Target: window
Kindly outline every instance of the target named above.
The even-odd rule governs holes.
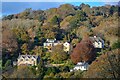
[[[28,61],[28,59],[25,60]]]
[[[23,59],[20,59],[20,61],[23,61]]]
[[[64,49],[69,49],[66,47],[64,47]]]
[[[52,46],[52,44],[49,45]]]
[[[34,61],[34,59],[31,60]]]

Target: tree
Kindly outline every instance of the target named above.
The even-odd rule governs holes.
[[[32,10],[31,8],[29,8],[25,9],[22,13],[20,13],[19,17],[23,19],[27,19]]]
[[[21,65],[23,66],[19,66],[17,70],[15,68],[14,71],[9,77],[10,78],[36,78],[36,77],[33,73],[28,67],[29,66],[25,66]]]
[[[76,13],[75,18],[79,20],[79,21],[83,21],[86,20],[86,13],[84,11],[80,10],[79,9]]]
[[[120,41],[115,41],[117,42],[113,43],[112,48],[113,49],[115,49],[120,48]]]
[[[70,27],[70,23],[73,18],[74,17],[70,15],[70,16],[65,17],[61,23],[60,24],[61,29],[69,29]]]
[[[92,14],[91,13],[90,5],[82,3],[79,7],[80,9],[81,10],[85,12],[88,16]]]
[[[79,22],[82,22],[86,20],[86,16],[85,12],[81,11],[78,10],[70,22],[70,28],[73,29],[74,29],[80,26],[82,24]]]
[[[73,39],[72,41],[72,45],[75,46],[76,46],[76,45],[79,41],[79,39]]]
[[[75,71],[74,74],[69,78],[82,78],[84,74],[84,72],[80,70]]]
[[[11,60],[7,60],[4,67],[6,70],[9,70],[12,66]]]
[[[35,46],[35,48],[33,50],[34,54],[39,55],[42,57],[43,55],[43,48],[40,46]]]
[[[14,15],[9,15],[7,16],[6,16],[2,19],[4,20],[8,20],[9,18],[9,20],[13,19]]]
[[[54,26],[48,23],[48,24],[41,27],[41,29],[43,33],[41,34],[44,34],[44,38],[48,38],[53,39],[55,38],[58,32],[58,26]]]
[[[83,38],[81,42],[77,44],[75,48],[73,49],[73,53],[70,55],[73,62],[76,63],[81,61],[92,62],[90,61],[94,60],[95,56],[96,56],[94,47],[92,43],[89,38]]]
[[[24,54],[28,54],[29,50],[28,49],[28,45],[29,44],[25,43],[21,46],[22,53]]]
[[[8,52],[14,52],[18,49],[18,45],[16,37],[15,37],[13,32],[8,28],[7,27],[3,27],[2,36],[2,40],[1,38],[2,42],[2,48],[6,49]]]
[[[108,51],[104,53],[94,61],[93,61],[91,65],[90,65],[88,70],[84,76],[84,78],[112,78],[117,80],[117,78],[120,78],[120,72],[119,74],[120,68],[120,63],[119,58],[120,60],[120,55],[119,51],[120,49],[114,49],[116,50]]]
[[[45,74],[50,75],[51,73],[55,74],[59,72],[59,71],[60,70],[55,67],[51,67],[47,68],[47,71],[45,73]]]
[[[56,63],[60,63],[64,60],[67,59],[67,55],[63,50],[62,45],[59,45],[55,46],[53,49],[52,47],[52,52],[50,58],[51,56],[51,60],[52,60]]]
[[[27,32],[25,31],[24,30],[21,34],[21,37],[22,41],[27,42],[28,42],[30,38]]]
[[[78,27],[79,25],[80,27],[79,20],[75,18],[74,17],[70,23],[70,28],[71,30]]]
[[[109,9],[109,14],[112,15],[113,15],[114,12],[118,12],[118,8],[119,10],[118,6],[111,6],[110,11]]]
[[[62,5],[56,10],[58,10],[57,14],[58,13],[63,20],[66,16],[67,16],[76,14],[75,13],[75,10],[73,5],[68,4],[64,4]]]
[[[1,73],[3,72],[2,69],[3,71],[2,64],[2,60],[0,58],[0,77],[2,77],[3,80],[3,76],[1,76]]]
[[[59,18],[56,16],[55,16],[51,19],[51,23],[54,25],[58,25],[59,23]]]
[[[18,43],[21,44],[23,42],[28,42],[30,38],[27,31],[25,30],[27,29],[21,28],[13,28],[13,33],[14,33],[16,38],[17,38]]]
[[[40,59],[40,61],[38,65],[37,64],[38,70],[37,68],[36,74],[37,78],[42,79],[44,76],[44,64],[42,59]]]
[[[83,38],[85,34],[86,36],[86,34],[90,35],[90,29],[86,26],[81,26],[77,29],[76,34],[77,36]]]

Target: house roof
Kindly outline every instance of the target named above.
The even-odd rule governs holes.
[[[93,37],[89,37],[92,42],[103,42],[103,39],[101,37],[97,37],[95,36]]]
[[[78,62],[76,66],[76,67],[79,66],[83,66],[89,63],[85,62]]]
[[[55,42],[57,40],[55,39],[47,39],[46,42]]]
[[[19,55],[18,59],[23,58],[32,58],[37,59],[39,57],[36,55]]]
[[[65,45],[70,45],[70,43],[66,42],[62,45],[67,46]]]

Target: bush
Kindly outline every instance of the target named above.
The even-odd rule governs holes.
[[[112,48],[113,49],[115,49],[120,48],[120,41],[116,41],[118,42],[113,43]]]
[[[59,71],[60,70],[55,67],[49,67],[45,73],[46,75],[50,75],[50,73],[51,73],[55,74],[59,72]]]

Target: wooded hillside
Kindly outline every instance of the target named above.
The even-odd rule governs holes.
[[[3,56],[2,62],[3,70],[7,70],[12,67],[12,61],[15,61],[20,53],[22,54],[39,55],[42,57],[43,61],[46,61],[46,63],[65,63],[65,65],[63,68],[59,67],[61,69],[55,68],[57,67],[49,68],[44,70],[43,63],[38,64],[40,70],[35,72],[35,68],[31,68],[34,74],[29,74],[31,75],[43,78],[43,74],[45,78],[53,77],[53,75],[56,79],[58,77],[67,78],[80,76],[81,78],[83,74],[82,72],[73,73],[67,72],[74,64],[72,62],[70,58],[70,55],[67,54],[61,49],[62,45],[56,46],[58,48],[53,48],[53,52],[49,53],[46,49],[43,48],[43,43],[48,39],[55,39],[63,43],[67,41],[68,42],[73,45],[73,53],[75,53],[71,55],[71,58],[73,58],[73,62],[76,63],[80,61],[91,61],[97,58],[98,62],[96,60],[92,63],[90,67],[90,72],[88,69],[88,71],[84,77],[90,77],[92,76],[88,74],[92,71],[92,73],[96,75],[91,77],[100,77],[95,73],[99,73],[96,66],[100,64],[98,63],[103,64],[101,59],[112,57],[112,53],[108,56],[103,54],[104,52],[113,51],[111,50],[120,48],[120,43],[119,39],[118,39],[120,35],[119,32],[119,24],[118,26],[119,18],[119,14],[120,10],[118,5],[108,5],[96,7],[90,7],[90,5],[82,3],[78,6],[74,6],[70,4],[65,4],[61,5],[57,8],[52,8],[45,10],[33,10],[30,8],[24,10],[24,11],[17,14],[13,14],[5,16],[2,19],[2,27],[0,30],[1,34],[2,32],[2,38],[0,35],[0,37],[2,41],[2,58]],[[84,40],[85,36],[89,37],[95,35],[101,37],[105,42],[105,48],[100,51],[102,52],[96,53],[90,40],[88,39]],[[116,76],[120,75],[116,71]],[[15,70],[13,76],[17,76],[18,74],[15,75]],[[95,67],[96,69],[93,70],[91,69]],[[112,73],[109,78],[114,78],[112,77],[111,77]],[[104,64],[108,65],[110,64],[106,63]],[[25,76],[22,73],[21,76]],[[106,66],[103,65],[105,68],[106,70]],[[118,50],[115,50],[115,54],[116,52]],[[18,70],[17,72],[22,72]],[[39,72],[42,71],[43,73]],[[108,73],[104,74],[107,75]],[[98,56],[101,55],[101,57]],[[23,69],[24,70],[22,67],[21,70]],[[77,57],[74,56],[76,55]]]

